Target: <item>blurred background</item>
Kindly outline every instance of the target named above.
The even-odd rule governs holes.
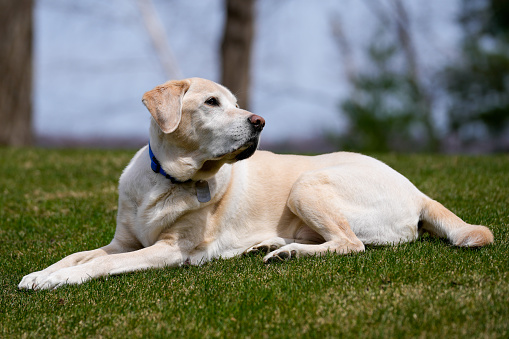
[[[147,143],[150,116],[140,101],[143,93],[170,79],[201,77],[223,83],[236,94],[242,107],[264,117],[267,123],[262,136],[261,148],[279,151],[315,152],[338,150],[373,152],[443,152],[484,153],[509,151],[509,1],[505,0],[277,0],[79,0],[1,0],[0,8],[0,145],[64,147],[136,147]]]

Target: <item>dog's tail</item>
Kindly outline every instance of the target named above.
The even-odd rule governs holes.
[[[493,234],[487,227],[478,225],[471,225],[466,223],[441,204],[434,200],[428,198],[425,199],[420,218],[421,222],[421,230],[440,237],[447,238],[453,245],[464,247],[478,247],[487,245],[493,242]]]

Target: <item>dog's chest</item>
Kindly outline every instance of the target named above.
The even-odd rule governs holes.
[[[155,243],[158,239],[163,231],[174,226],[181,217],[191,211],[199,209],[201,205],[196,196],[196,190],[192,187],[175,185],[168,188],[155,188],[148,193],[144,195],[143,199],[137,210],[135,231],[138,239],[144,246],[149,246]]]

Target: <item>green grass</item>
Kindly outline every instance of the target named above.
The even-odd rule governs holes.
[[[413,243],[387,247],[369,247],[364,253],[344,256],[334,255],[296,259],[282,264],[263,265],[261,256],[216,260],[199,267],[170,268],[132,273],[95,280],[80,286],[68,286],[52,291],[19,291],[16,286],[25,274],[44,268],[68,254],[105,245],[114,237],[118,177],[134,152],[114,151],[11,149],[0,149],[0,210],[1,270],[0,337],[137,337],[190,338],[215,337],[288,338],[292,337],[371,338],[388,337],[509,338],[509,188],[509,156],[478,157],[423,155],[383,155],[378,157],[411,179],[421,190],[441,202],[470,223],[488,225],[495,234],[495,245],[480,249],[454,248],[443,240],[425,237]]]

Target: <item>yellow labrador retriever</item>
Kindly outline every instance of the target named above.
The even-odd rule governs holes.
[[[372,158],[358,154],[344,152],[315,156],[278,155],[268,152],[256,151],[260,134],[265,123],[263,118],[239,108],[233,95],[225,87],[204,79],[194,78],[180,81],[170,81],[146,93],[142,100],[151,114],[150,143],[138,151],[120,177],[118,214],[115,236],[111,243],[99,249],[72,254],[43,270],[24,276],[18,288],[31,289],[51,289],[67,284],[80,284],[92,278],[157,267],[199,264],[214,258],[226,258],[245,253],[260,251],[268,252],[264,258],[265,262],[330,252],[345,253],[364,251],[364,244],[393,244],[412,241],[425,231],[449,239],[453,245],[471,247],[483,246],[493,242],[493,235],[487,227],[467,224],[439,203],[424,195],[407,179],[386,165]]]

